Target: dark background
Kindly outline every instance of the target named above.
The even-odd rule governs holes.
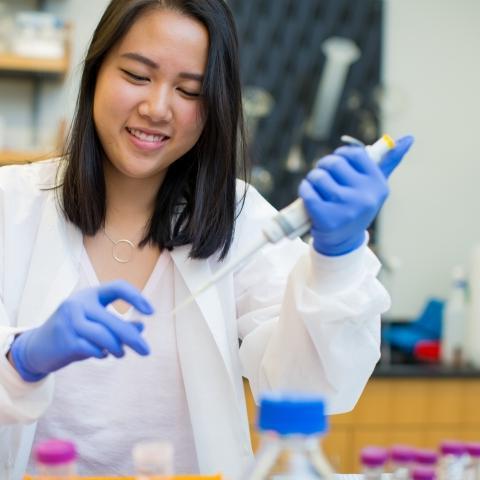
[[[340,136],[345,133],[371,144],[379,136],[378,107],[375,98],[380,79],[380,70],[382,26],[382,2],[378,0],[228,0],[235,16],[240,37],[242,81],[244,87],[256,86],[266,90],[272,95],[274,102],[271,112],[259,121],[255,134],[250,144],[250,154],[254,172],[251,181],[274,206],[281,208],[294,200],[300,180],[313,165],[315,160],[340,145]],[[361,51],[361,58],[351,65],[330,137],[322,142],[313,140],[306,135],[303,126],[311,113],[325,60],[322,50],[322,42],[333,35],[352,39]],[[293,171],[285,165],[292,145],[296,145],[300,148],[304,162]],[[273,181],[269,186],[259,181],[258,172],[265,169],[270,173]]]

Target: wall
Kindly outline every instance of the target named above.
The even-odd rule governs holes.
[[[381,214],[379,222],[379,237],[380,253],[388,260],[398,260],[399,268],[392,276],[385,272],[383,278],[392,294],[393,306],[388,315],[392,318],[415,317],[427,297],[434,296],[444,297],[448,292],[450,272],[454,265],[467,263],[471,247],[480,240],[479,191],[480,167],[477,136],[479,127],[480,97],[480,64],[478,60],[480,48],[480,2],[476,0],[386,0],[385,12],[384,76],[386,87],[383,120],[384,130],[393,134],[413,133],[416,137],[416,143],[410,155],[391,179],[392,194]]]

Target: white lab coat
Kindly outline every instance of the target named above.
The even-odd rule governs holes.
[[[234,274],[230,274],[177,314],[176,323],[178,351],[201,472],[223,472],[227,478],[237,478],[252,456],[241,375],[248,378],[255,396],[265,389],[289,388],[320,392],[327,396],[329,413],[346,412],[354,406],[379,357],[380,314],[389,307],[388,295],[376,279],[380,264],[366,246],[342,257],[323,257],[299,240],[288,241],[266,248]],[[51,402],[55,373],[36,383],[24,383],[4,356],[14,333],[42,324],[72,291],[78,280],[82,233],[59,214],[52,190],[45,190],[54,184],[58,161],[53,160],[24,166],[0,167],[0,349],[0,476],[2,480],[21,479],[29,455],[36,422]],[[175,303],[179,303],[195,291],[222,265],[213,257],[207,260],[188,259],[189,247],[185,246],[173,250]],[[259,237],[261,227],[274,210],[253,188],[249,188],[246,202],[236,226],[234,243],[226,261]]]

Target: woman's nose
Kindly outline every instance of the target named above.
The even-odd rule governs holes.
[[[148,117],[153,122],[170,122],[173,116],[171,94],[167,88],[160,88],[154,91],[150,91],[148,96],[139,104],[139,113],[141,116]]]

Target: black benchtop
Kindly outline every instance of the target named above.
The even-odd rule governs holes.
[[[375,368],[372,377],[375,378],[423,378],[470,379],[480,378],[480,369],[469,366],[459,368],[447,367],[442,365],[432,364],[390,364],[390,365],[379,363]]]

